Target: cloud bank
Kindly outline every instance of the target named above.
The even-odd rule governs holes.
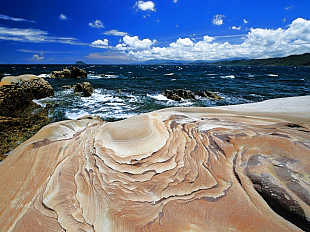
[[[155,47],[156,40],[145,39],[139,40],[138,36],[131,37],[127,35],[123,38],[123,43],[117,45],[116,48],[132,58],[139,60],[161,59],[172,60],[186,60],[190,61],[199,60],[213,61],[223,59],[229,59],[237,57],[241,57],[255,59],[287,56],[293,54],[302,54],[306,52],[310,52],[310,20],[299,18],[295,20],[285,29],[280,28],[276,29],[271,29],[251,28],[248,34],[242,36],[244,41],[240,44],[230,44],[229,42],[221,43],[216,42],[217,37],[204,36],[203,40],[196,42],[188,38],[180,38],[166,47]]]

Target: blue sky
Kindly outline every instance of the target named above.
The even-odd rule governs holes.
[[[263,0],[259,1],[243,0],[159,0],[147,1],[125,0],[82,0],[78,1],[66,0],[30,0],[26,1],[16,0],[5,1],[1,0],[0,15],[0,64],[26,63],[62,64],[71,64],[79,60],[92,64],[122,64],[142,62],[150,59],[189,61],[199,60],[212,61],[237,58],[262,58],[279,57],[310,52],[310,0]]]

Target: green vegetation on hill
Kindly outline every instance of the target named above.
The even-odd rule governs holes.
[[[310,66],[310,53],[304,53],[306,54],[298,55],[292,55],[287,57],[279,58],[259,59],[253,59],[247,60],[243,59],[239,60],[224,61],[220,61],[212,63],[214,65],[246,65],[267,66]]]

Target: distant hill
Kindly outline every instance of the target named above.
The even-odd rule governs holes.
[[[259,59],[253,59],[245,60],[247,59],[232,60],[220,61],[212,63],[214,65],[245,65],[266,66],[310,66],[310,53],[304,53],[306,54],[298,55],[292,55],[287,57],[279,58]]]

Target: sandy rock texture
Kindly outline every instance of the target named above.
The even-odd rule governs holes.
[[[58,122],[44,127],[36,135],[19,146],[0,165],[0,231],[295,231],[310,230],[310,111],[309,107],[310,96],[302,97],[272,100],[254,104],[208,108],[171,108],[137,116],[121,121],[109,123],[87,119]]]

